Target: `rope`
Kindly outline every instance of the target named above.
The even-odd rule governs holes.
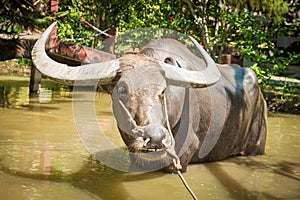
[[[81,19],[84,23],[92,28],[96,31],[99,32],[99,33],[104,35],[108,37],[112,37],[112,35],[105,33],[107,32],[102,31],[93,25],[91,24],[87,21],[86,21],[84,17],[81,17]]]
[[[168,117],[167,104],[165,95],[163,95],[164,103],[164,108],[166,120],[167,124],[168,132],[170,136],[171,139],[173,140],[174,139],[173,136],[170,126]]]
[[[166,152],[175,159],[173,159],[174,168],[175,167],[177,171],[176,171],[178,175],[185,187],[193,198],[194,200],[198,200],[198,198],[197,197],[188,184],[180,171],[181,168],[182,170],[182,167],[180,163],[180,160],[175,151],[173,147],[172,149],[166,149]],[[164,108],[167,125],[169,135],[170,135],[172,142],[174,141],[173,135],[170,126],[168,116],[167,105],[165,95],[164,96]]]
[[[181,180],[184,185],[193,198],[194,200],[198,200],[198,198],[197,197],[189,186],[185,179],[180,171],[181,170],[177,170],[177,173]]]

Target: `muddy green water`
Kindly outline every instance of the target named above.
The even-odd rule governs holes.
[[[28,98],[28,78],[8,77],[0,77],[0,199],[7,200],[26,199],[70,199],[74,200],[99,199],[192,199],[177,176],[158,172],[137,175],[120,172],[104,165],[91,156],[82,143],[77,133],[72,112],[72,96],[69,88],[49,81],[43,81],[39,97]],[[295,115],[271,114],[269,118],[268,127],[269,131],[265,156],[233,158],[225,161],[205,164],[190,165],[184,176],[199,199],[235,199],[239,200],[248,199],[300,199],[300,116]],[[109,97],[104,95],[97,95],[96,100],[96,114],[98,118],[98,122],[111,142],[117,146],[124,146],[116,129],[114,120],[112,116]]]

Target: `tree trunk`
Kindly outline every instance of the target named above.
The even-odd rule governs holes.
[[[209,44],[208,30],[207,23],[206,10],[206,6],[207,0],[205,0],[205,2],[203,8],[203,16],[201,18],[197,16],[193,8],[191,0],[186,0],[186,1],[191,12],[196,22],[196,23],[200,28],[202,34],[201,34],[203,42],[203,44],[206,50],[209,54],[211,54],[211,50]]]

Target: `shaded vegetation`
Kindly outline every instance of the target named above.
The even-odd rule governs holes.
[[[274,82],[270,83],[264,87],[263,92],[268,106],[268,110],[272,112],[280,112],[296,114],[300,114],[300,83],[294,83],[287,81],[272,81]]]
[[[32,29],[44,27],[48,25],[49,21],[52,17],[45,7],[40,5],[47,5],[45,4],[41,3],[45,1],[25,0],[0,0],[0,33],[11,34],[17,34],[22,32],[27,29]]]

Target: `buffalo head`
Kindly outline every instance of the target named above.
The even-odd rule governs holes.
[[[151,42],[143,48],[136,54],[124,55],[117,59],[106,62],[72,67],[57,62],[51,59],[47,54],[45,50],[45,45],[51,32],[55,25],[54,22],[36,43],[32,52],[33,64],[41,73],[49,78],[62,83],[72,84],[75,82],[84,85],[93,84],[96,80],[99,86],[108,85],[112,88],[109,92],[112,96],[113,110],[120,131],[123,139],[132,155],[132,161],[142,168],[157,169],[167,166],[171,163],[172,157],[165,151],[168,149],[174,149],[175,142],[168,127],[169,120],[168,115],[171,111],[167,111],[166,96],[171,96],[168,86],[193,87],[191,88],[206,87],[215,83],[219,80],[220,74],[214,62],[198,43],[191,36],[190,39],[202,56],[201,60],[192,53],[182,44],[176,40],[168,39],[159,39]]]

